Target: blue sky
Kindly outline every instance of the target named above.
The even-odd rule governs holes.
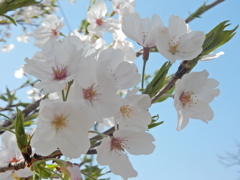
[[[156,148],[153,154],[146,156],[129,156],[134,167],[140,175],[133,180],[149,180],[147,179],[171,180],[234,180],[240,177],[239,167],[225,168],[219,161],[218,155],[224,156],[226,151],[233,153],[237,152],[236,142],[240,142],[240,112],[239,108],[240,94],[239,95],[240,87],[239,82],[240,76],[239,72],[240,62],[239,54],[240,48],[240,35],[238,29],[237,33],[231,41],[219,48],[216,52],[225,51],[224,55],[212,61],[204,62],[200,62],[192,71],[201,71],[205,69],[210,73],[209,77],[219,81],[220,94],[210,105],[214,111],[215,115],[213,120],[208,125],[198,120],[191,120],[187,127],[180,132],[176,131],[177,123],[177,113],[173,105],[173,100],[169,99],[162,103],[153,105],[150,109],[152,115],[159,114],[161,121],[165,121],[163,125],[149,131],[156,139],[155,143]],[[8,53],[0,53],[1,59],[0,73],[1,77],[0,86],[0,93],[4,92],[6,84],[11,90],[21,85],[25,80],[15,78],[14,73],[24,62],[25,57],[31,58],[38,49],[32,45],[33,39],[28,44],[16,42],[16,36],[22,34],[19,27],[13,27],[12,37],[8,42],[15,44],[15,49]],[[141,14],[141,18],[150,17],[154,14],[158,14],[167,26],[169,17],[173,14],[185,18],[189,15],[189,12],[194,12],[205,1],[199,0],[171,0],[167,1],[153,0],[144,1],[136,0],[136,6],[135,11]],[[208,32],[222,21],[229,20],[232,25],[228,27],[231,29],[240,23],[240,0],[228,0],[205,13],[199,18],[189,23],[190,29],[200,31]],[[78,0],[74,5],[69,5],[68,0],[60,0],[61,5],[72,30],[77,29],[82,19],[86,17],[86,8],[89,3],[89,0]],[[152,73],[166,61],[158,52],[150,55],[146,70],[147,73]],[[25,102],[27,88],[17,93]],[[142,61],[141,57],[135,61],[141,73]],[[175,72],[181,61],[177,61],[173,66],[170,73]],[[113,175],[108,175],[114,180],[120,180],[120,177]],[[106,34],[107,42],[111,42],[110,35]],[[65,25],[65,27],[63,31],[66,35],[69,31]],[[135,49],[137,50],[141,47],[134,43]],[[58,17],[63,16],[59,10]],[[211,3],[214,1],[210,0],[206,3]]]

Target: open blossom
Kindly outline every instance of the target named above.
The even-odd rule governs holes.
[[[209,103],[213,101],[214,97],[218,96],[221,90],[217,89],[213,89],[220,84],[215,79],[211,79],[207,78],[209,74],[206,70],[199,72],[194,72],[184,75],[181,80],[180,78],[176,83],[174,98],[174,105],[178,113],[178,125],[177,130],[182,130],[188,123],[190,118],[195,119],[199,119],[206,123],[214,117],[214,113],[209,105]]]
[[[164,27],[162,21],[158,15],[154,14],[152,16],[152,20],[148,17],[141,19],[140,15],[139,14],[135,12],[135,13],[128,14],[123,16],[122,21],[122,30],[127,37],[133,40],[143,47],[147,47],[150,48],[155,46],[157,34],[158,32],[159,27],[160,29]]]
[[[60,34],[60,30],[64,25],[64,23],[63,22],[58,20],[57,16],[53,15],[48,15],[43,21],[42,26],[41,26],[34,30],[33,35],[33,36],[36,40],[34,44],[36,46],[40,48],[42,48],[42,47],[46,42],[51,41],[56,41],[58,38]]]
[[[148,126],[151,122],[151,115],[148,111],[148,107],[149,108],[151,104],[151,100],[148,94],[141,94],[137,95],[136,93],[137,93],[139,89],[137,88],[136,88],[130,91],[129,91],[127,95],[123,98],[123,105],[122,105],[118,114],[114,116],[116,122],[118,122],[119,128],[121,130],[145,131],[148,130]]]
[[[0,165],[1,167],[5,166],[10,163],[18,162],[24,159],[21,152],[18,147],[16,138],[14,134],[8,131],[7,131],[2,134],[2,150],[0,150]],[[0,173],[0,180],[14,180],[14,177],[12,176],[16,176],[24,178],[24,177],[26,178],[33,175],[34,174],[28,167],[24,167],[26,168],[15,171],[8,171]]]
[[[132,177],[136,177],[138,172],[134,170],[131,163],[128,158],[127,153],[127,152],[133,155],[146,155],[150,154],[154,151],[155,147],[155,145],[151,142],[155,141],[154,137],[150,134],[143,131],[144,132],[137,132],[126,130],[119,130],[114,132],[112,137],[105,137],[102,141],[101,145],[97,148],[97,162],[101,165],[109,165],[109,166],[113,174],[119,175],[125,180]]]
[[[64,102],[57,100],[45,100],[40,102],[40,111],[39,116],[37,122],[37,127],[31,141],[31,146],[35,148],[35,152],[42,155],[49,155],[58,148],[59,148],[63,155],[70,158],[78,158],[81,154],[85,154],[88,150],[90,146],[90,142],[88,139],[88,130],[93,126],[95,118],[94,114],[90,108],[80,101],[75,103],[71,101],[72,102]]]
[[[82,43],[78,37],[74,36],[69,36],[64,38],[62,42],[55,41],[49,42],[43,46],[42,52],[36,54],[34,58],[30,59],[26,58],[25,60],[27,64],[24,65],[24,71],[29,74],[32,75],[41,80],[42,81],[34,86],[39,89],[44,88],[44,93],[48,93],[60,91],[64,89],[67,83],[71,81],[78,75],[79,69],[79,62],[83,59],[88,51],[84,48]]]
[[[114,80],[106,73],[105,69],[98,68],[97,65],[96,59],[90,57],[82,61],[81,61],[80,65],[81,69],[78,76],[71,87],[69,99],[82,100],[98,114],[99,118],[94,120],[102,123],[102,118],[112,117],[117,113],[121,104],[121,97],[118,95],[116,93],[118,89],[114,82]]]
[[[107,73],[114,81],[119,90],[127,89],[137,85],[140,81],[141,76],[138,72],[137,66],[133,63],[128,62],[124,60],[124,54],[122,50],[118,49],[109,48],[101,52],[98,58],[98,66],[102,69],[106,71]]]
[[[96,35],[99,37],[103,37],[104,31],[111,32],[111,33],[120,28],[120,25],[118,21],[112,18],[109,18],[105,20],[103,20],[107,13],[107,7],[104,1],[105,0],[98,0],[91,8],[88,12],[87,15],[87,19],[90,24],[88,27],[89,34]]]
[[[166,58],[173,63],[177,60],[191,60],[199,55],[202,51],[202,46],[205,39],[205,35],[203,31],[191,31],[188,26],[185,22],[185,20],[177,16],[172,15],[169,20],[169,24],[167,28],[161,29],[158,30],[158,36],[156,45],[159,52]]]
[[[135,1],[133,0],[112,0],[112,2],[113,10],[119,15],[119,19],[121,20],[123,15],[129,14],[133,12],[134,12]]]
[[[114,32],[113,35],[114,42],[112,46],[115,49],[121,49],[124,53],[124,61],[126,61],[133,62],[136,58],[136,53],[134,49],[134,47],[132,43],[132,42],[125,40],[126,36],[122,31],[123,30],[118,30]]]

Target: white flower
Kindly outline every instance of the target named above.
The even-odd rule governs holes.
[[[102,118],[112,117],[117,113],[121,104],[121,98],[116,93],[118,89],[117,88],[112,78],[107,75],[106,71],[97,67],[97,63],[93,56],[80,62],[80,70],[79,74],[71,88],[70,99],[80,100],[84,100],[87,105],[93,108],[96,113],[100,117],[95,121],[102,122]]]
[[[133,62],[136,58],[136,53],[134,49],[134,47],[132,43],[132,42],[127,41],[125,40],[126,36],[125,35],[122,31],[123,30],[118,30],[114,32],[113,35],[114,42],[112,47],[115,49],[121,49],[124,53],[124,61],[126,61]]]
[[[20,42],[28,43],[31,35],[32,34],[28,33],[17,37],[17,40]]]
[[[7,53],[11,51],[13,48],[14,50],[15,45],[14,47],[14,44],[10,44],[2,46],[2,52],[7,52]]]
[[[202,46],[205,39],[205,36],[203,31],[191,31],[188,26],[185,22],[185,20],[177,16],[172,15],[169,20],[169,24],[168,28],[160,29],[158,31],[158,36],[156,45],[159,52],[166,58],[173,63],[177,60],[191,60],[199,55],[202,51]]]
[[[0,150],[0,166],[5,166],[12,162],[18,162],[24,159],[21,152],[18,147],[16,138],[14,134],[8,131],[7,131],[2,134],[2,150]],[[15,174],[20,177],[24,178],[24,177],[26,178],[33,175],[34,174],[28,167],[24,167],[26,168],[15,171],[7,171],[3,173],[0,173],[0,180],[14,180],[13,175],[14,174]]]
[[[143,47],[148,47],[150,48],[155,46],[156,42],[156,38],[158,30],[158,28],[163,28],[163,25],[161,20],[159,16],[155,14],[152,15],[152,20],[151,22],[149,17],[148,17],[141,19],[140,15],[137,13],[130,13],[132,14],[125,15],[123,16],[122,21],[122,30],[127,37],[133,40]]]
[[[34,30],[33,35],[33,36],[36,40],[34,44],[36,46],[40,48],[42,48],[42,47],[46,42],[51,41],[56,41],[58,38],[60,34],[60,30],[64,25],[64,23],[63,22],[58,20],[57,16],[53,15],[48,15],[43,21],[42,26],[41,26]]]
[[[78,30],[74,30],[73,35],[78,36],[81,40],[83,42],[89,42],[93,48],[94,47],[96,49],[104,49],[104,48],[106,45],[106,43],[104,39],[100,38],[98,38],[98,39],[94,37],[89,35],[85,35],[78,32]]]
[[[134,0],[112,0],[113,10],[119,15],[119,19],[121,20],[123,15],[129,14],[133,12],[134,12],[134,8],[135,4]]]
[[[126,61],[124,61],[124,54],[122,50],[118,49],[109,48],[101,52],[98,58],[98,64],[101,69],[105,70],[108,74],[115,82],[119,90],[127,89],[137,85],[140,81],[141,76],[138,72],[137,66],[133,63],[130,63]]]
[[[194,72],[184,75],[181,80],[180,78],[176,83],[174,98],[174,105],[178,113],[178,126],[177,130],[182,130],[188,123],[190,118],[199,119],[206,123],[214,117],[214,113],[209,105],[209,103],[213,101],[214,97],[218,96],[221,90],[217,89],[213,89],[220,84],[214,79],[209,79],[207,78],[209,74],[206,70],[199,72]]]
[[[101,144],[97,149],[97,162],[101,165],[109,165],[110,168],[113,174],[120,175],[125,180],[132,177],[136,177],[137,173],[134,169],[126,154],[126,151],[131,154],[134,155],[146,155],[150,154],[154,151],[155,147],[155,145],[151,142],[155,141],[154,137],[150,134],[145,132],[138,132],[123,130],[119,130],[114,132],[112,137],[107,137],[103,139]]]
[[[32,99],[36,101],[40,99],[41,98],[40,95],[40,91],[38,89],[34,88],[31,89],[27,91],[28,97],[28,99]]]
[[[215,59],[222,55],[224,55],[224,53],[225,52],[221,51],[219,52],[214,55],[206,55],[201,58],[201,59],[198,60],[202,61],[207,61]]]
[[[85,58],[87,51],[83,46],[83,45],[79,38],[75,36],[69,36],[65,37],[61,43],[57,41],[49,42],[43,46],[43,50],[34,57],[34,59],[30,59],[26,58],[25,61],[28,63],[24,65],[24,71],[32,75],[41,80],[42,81],[34,86],[39,89],[44,88],[43,94],[48,93],[55,92],[63,90],[67,83],[71,81],[78,75],[79,69],[79,63],[82,58]]]
[[[22,78],[24,75],[23,64],[18,71],[17,69],[14,74],[15,77],[18,78]]]
[[[148,130],[148,126],[151,122],[151,115],[148,111],[148,109],[151,105],[151,100],[148,94],[141,94],[137,95],[136,93],[137,93],[139,89],[135,88],[126,95],[123,100],[123,105],[122,105],[118,114],[114,116],[116,122],[119,122],[119,129],[122,130],[144,131]]]
[[[79,164],[67,162],[67,169],[70,175],[71,179],[72,180],[82,180],[80,169],[80,165]]]
[[[95,117],[91,109],[82,102],[75,103],[71,101],[69,102],[64,102],[56,100],[43,100],[40,104],[40,111],[39,116],[37,122],[37,127],[31,141],[31,145],[35,148],[35,152],[42,155],[48,155],[54,151],[59,148],[63,155],[72,158],[78,158],[81,154],[85,154],[88,150],[90,146],[90,142],[88,139],[88,130],[92,127],[94,123]]]
[[[98,0],[91,8],[87,13],[87,21],[91,24],[88,26],[88,30],[90,34],[96,35],[99,37],[103,37],[104,30],[105,31],[111,32],[111,33],[120,28],[120,25],[118,21],[112,18],[109,18],[105,20],[103,20],[107,13],[107,7],[104,1],[105,0]]]

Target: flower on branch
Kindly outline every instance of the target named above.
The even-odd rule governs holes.
[[[209,103],[213,101],[214,97],[218,96],[220,92],[220,89],[215,89],[220,83],[214,79],[207,78],[209,74],[206,70],[204,70],[200,72],[193,72],[189,74],[184,75],[182,79],[179,79],[176,83],[174,98],[174,105],[178,113],[178,125],[177,130],[181,130],[186,127],[189,121],[189,118],[198,119],[202,120],[203,122],[208,123],[208,121],[213,119],[214,115],[213,111],[209,105]]]

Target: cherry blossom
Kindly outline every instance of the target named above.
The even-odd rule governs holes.
[[[99,118],[94,120],[102,123],[102,118],[112,117],[117,113],[121,104],[121,97],[118,95],[116,93],[118,89],[114,82],[114,80],[110,77],[108,75],[105,69],[97,68],[97,64],[96,59],[92,55],[87,58],[79,63],[81,68],[79,74],[71,88],[71,91],[68,99],[83,100],[88,106],[93,108],[96,114],[98,114]]]
[[[174,105],[178,113],[178,125],[177,130],[181,130],[186,127],[189,121],[189,118],[198,119],[202,120],[203,122],[208,123],[208,121],[213,119],[214,115],[213,111],[209,105],[209,103],[213,101],[214,97],[218,96],[221,90],[217,89],[213,89],[220,84],[215,79],[211,79],[207,78],[209,74],[206,70],[199,72],[194,72],[184,75],[181,80],[180,78],[176,83],[174,98]]]
[[[17,145],[17,141],[15,135],[12,133],[7,131],[3,133],[1,137],[2,137],[2,150],[0,150],[0,157],[1,161],[0,162],[0,167],[5,166],[9,163],[14,162],[18,162],[24,159],[21,152],[18,147]],[[34,174],[28,167],[24,167],[26,168],[15,171],[7,171],[3,173],[0,173],[0,179],[3,180],[14,180],[13,174],[14,176],[14,174],[19,177],[26,178],[33,175]]]
[[[54,92],[63,90],[68,82],[72,81],[79,73],[79,62],[84,59],[88,52],[89,45],[85,44],[83,45],[79,38],[75,36],[69,36],[64,38],[62,42],[55,41],[49,42],[45,45],[40,53],[36,53],[32,60],[27,58],[25,60],[27,64],[24,65],[24,71],[32,75],[41,80],[42,81],[34,86],[37,88],[42,88],[45,90],[42,92],[47,93]]]
[[[147,47],[149,48],[154,47],[156,43],[156,39],[158,31],[158,29],[159,29],[163,28],[163,24],[162,21],[158,15],[154,14],[153,13],[152,18],[151,22],[149,17],[148,17],[141,19],[140,15],[139,14],[135,12],[127,15],[124,15],[122,19],[122,30],[127,37],[133,40],[143,47]]]
[[[90,142],[88,139],[88,130],[93,126],[95,118],[94,114],[91,109],[82,102],[64,102],[57,100],[45,100],[40,102],[40,111],[39,116],[37,122],[37,127],[31,141],[31,146],[35,148],[35,152],[42,155],[48,155],[54,151],[58,148],[60,149],[64,156],[71,158],[78,158],[81,154],[85,154],[88,150],[90,146]]]
[[[119,129],[122,130],[144,131],[148,130],[148,126],[151,122],[151,115],[148,111],[148,107],[149,108],[151,104],[151,100],[148,94],[141,94],[137,95],[136,93],[138,92],[139,88],[135,88],[127,93],[127,94],[123,99],[123,105],[122,105],[118,114],[114,116],[116,122],[119,122]]]
[[[71,180],[82,180],[81,175],[80,169],[80,165],[79,164],[67,162],[67,169],[70,174]]]
[[[59,37],[60,33],[60,29],[64,26],[64,23],[63,22],[58,20],[57,16],[53,15],[48,15],[43,21],[42,26],[41,26],[34,30],[33,35],[33,36],[36,40],[34,44],[36,46],[40,48],[42,48],[45,43],[49,41],[56,41]]]
[[[185,22],[185,20],[177,16],[172,15],[169,20],[169,24],[167,28],[159,28],[158,32],[158,36],[156,45],[159,52],[166,58],[173,63],[177,60],[191,60],[199,55],[202,51],[202,46],[205,39],[205,37],[204,32],[200,31],[191,31],[188,26]]]
[[[143,131],[144,132],[137,132],[125,130],[119,130],[114,132],[112,137],[108,137],[110,136],[104,138],[101,144],[97,149],[97,162],[101,165],[108,165],[113,173],[117,175],[119,175],[125,180],[132,177],[136,177],[137,175],[137,171],[135,171],[133,167],[126,154],[126,151],[131,154],[134,155],[146,155],[150,154],[154,151],[155,147],[155,145],[151,142],[155,141],[155,140],[152,135]]]
[[[140,82],[140,78],[141,76],[138,72],[137,66],[133,63],[131,63],[124,61],[124,54],[122,50],[118,49],[114,50],[113,48],[109,48],[101,52],[98,58],[98,63],[99,67],[105,70],[108,74],[115,82],[119,90],[130,88],[136,85]]]
[[[90,24],[88,27],[89,34],[96,35],[99,37],[103,37],[104,31],[113,32],[118,29],[120,29],[120,23],[116,20],[112,18],[109,18],[105,20],[103,20],[107,13],[107,7],[104,1],[105,0],[98,0],[91,8],[88,12],[87,15],[87,19]]]

